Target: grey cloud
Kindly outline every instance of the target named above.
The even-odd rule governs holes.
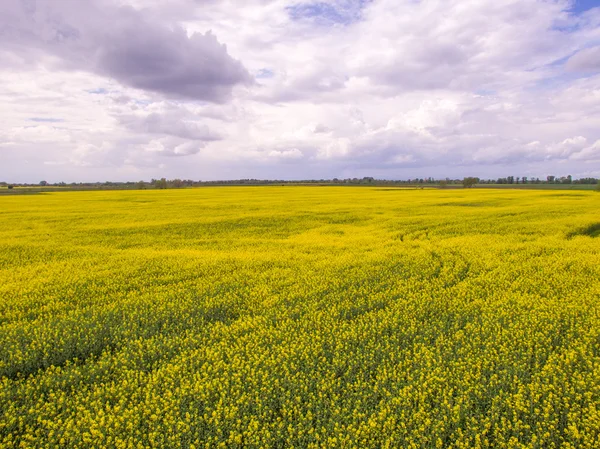
[[[48,117],[49,118],[43,117],[33,117],[29,118],[29,121],[45,123],[55,123],[64,122],[64,120],[65,119]]]
[[[188,36],[185,30],[175,25],[171,26],[130,7],[118,6],[112,2],[66,0],[58,2],[50,0],[3,0],[0,11],[0,48],[30,58],[46,54],[59,59],[59,67],[74,70],[82,70],[110,77],[127,86],[159,93],[169,97],[201,100],[220,103],[228,99],[234,86],[240,84],[251,84],[253,79],[241,63],[230,56],[225,48],[210,31],[204,34],[196,33]]]
[[[183,119],[175,115],[155,113],[143,116],[133,115],[126,115],[118,116],[117,119],[123,126],[133,131],[152,134],[164,134],[192,140],[203,141],[213,141],[218,140],[222,137],[211,131],[208,126],[198,122]]]
[[[355,164],[365,167],[411,167],[430,166],[435,160],[443,157],[442,152],[437,152],[432,159],[431,148],[431,143],[421,136],[410,131],[388,130],[384,130],[362,137],[352,144],[351,150],[347,157]]]
[[[574,71],[600,71],[600,45],[595,47],[589,48],[580,51],[570,58],[567,63],[567,69]]]
[[[133,100],[129,97],[125,95],[118,95],[111,98],[113,102],[117,103],[115,104],[123,105],[128,104],[128,103]]]
[[[318,123],[314,128],[313,132],[316,134],[327,133],[331,132],[331,129],[324,125],[324,124]]]
[[[205,34],[195,34],[188,38],[184,29],[167,30],[161,27],[145,26],[138,28],[133,25],[126,25],[112,36],[101,46],[96,63],[98,70],[128,85],[145,90],[159,92],[170,96],[220,102],[228,98],[234,84],[251,82],[250,76],[240,63],[229,56],[225,47],[209,32]]]

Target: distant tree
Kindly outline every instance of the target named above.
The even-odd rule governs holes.
[[[555,181],[555,176],[553,175],[548,175],[547,178],[547,182],[550,183],[554,183]]]
[[[179,188],[183,187],[184,184],[182,180],[180,179],[175,179],[171,181],[171,185],[175,188]]]
[[[525,184],[527,183],[528,177],[524,176],[522,178],[522,183]]]
[[[462,182],[464,188],[471,188],[476,184],[479,182],[479,178],[473,177],[465,177]]]
[[[39,182],[39,185],[42,186],[46,186],[48,185],[47,181],[43,180]]]
[[[446,180],[441,180],[439,183],[439,187],[442,188],[447,188],[448,186],[448,181]]]
[[[595,178],[581,178],[575,181],[574,182],[578,184],[594,184],[594,185],[598,183],[598,180]]]
[[[14,186],[9,184],[7,187],[9,189],[13,189]]]
[[[507,183],[510,184],[514,184],[514,176],[508,176],[507,179]]]
[[[136,185],[137,189],[146,189],[146,184],[143,180],[139,180]]]
[[[166,189],[167,187],[167,182],[166,178],[161,178],[160,180],[156,180],[155,185],[156,188],[159,189]]]

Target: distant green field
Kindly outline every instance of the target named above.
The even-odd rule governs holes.
[[[27,194],[45,192],[60,191],[64,191],[69,189],[68,187],[54,186],[16,186],[11,189],[5,186],[0,186],[0,195],[13,194]]]
[[[599,448],[600,436],[600,193],[583,191],[472,189],[416,189],[270,186],[134,191],[63,192],[0,197],[0,448]]]
[[[587,184],[480,184],[475,187],[482,188],[488,188],[511,189],[530,189],[553,190],[595,190],[597,187],[597,185]]]

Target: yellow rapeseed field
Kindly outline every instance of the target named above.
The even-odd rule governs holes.
[[[155,191],[72,192],[0,197],[0,448],[12,448],[576,448],[600,448],[600,194],[594,192],[501,190],[416,190],[385,188],[287,186],[210,188]]]

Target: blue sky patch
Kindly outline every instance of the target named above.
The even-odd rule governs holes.
[[[103,95],[108,93],[108,91],[104,88],[98,88],[85,91],[91,94],[101,94]]]
[[[574,52],[564,57],[558,59],[546,65],[545,67],[555,67],[562,66],[577,52]]]
[[[575,0],[575,1],[571,9],[572,12],[576,14],[580,14],[588,10],[593,8],[600,7],[600,0]]]
[[[371,0],[346,0],[335,2],[334,4],[326,2],[314,2],[298,3],[292,6],[286,8],[291,19],[296,21],[309,19],[322,24],[349,24],[359,19],[361,11]]]
[[[263,68],[264,69],[260,69],[255,76],[258,79],[265,79],[272,78],[274,77],[274,73],[271,69]]]
[[[564,72],[553,76],[536,81],[528,90],[531,91],[545,91],[561,88],[579,79],[587,78],[591,75],[587,74],[570,72]]]
[[[318,3],[298,4],[287,8],[288,13],[293,20],[312,19],[314,18],[319,19],[324,19],[331,22],[339,23],[343,22],[343,16],[332,6],[326,3]]]

